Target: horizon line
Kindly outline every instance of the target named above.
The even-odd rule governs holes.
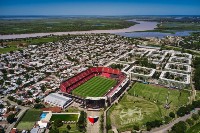
[[[159,15],[153,14],[155,15],[88,15],[90,14],[86,15],[41,15],[43,14],[39,15],[30,15],[32,14],[28,15],[27,14],[25,15],[13,15],[7,14],[9,15],[0,15],[1,16],[200,16],[200,13],[199,15],[195,14],[191,14],[181,15],[178,14],[174,15],[167,14],[169,15]]]

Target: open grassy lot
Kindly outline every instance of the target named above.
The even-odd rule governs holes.
[[[189,95],[189,91],[170,90],[172,89],[163,88],[158,86],[139,83],[135,83],[128,92],[128,94],[125,94],[121,100],[118,104],[113,106],[108,112],[108,117],[107,122],[117,127],[117,128],[120,132],[122,131],[131,130],[133,127],[133,125],[139,125],[141,128],[146,122],[156,120],[164,120],[164,116],[168,116],[170,112],[175,112],[179,107],[179,106],[187,104]],[[168,94],[169,94],[169,96],[170,108],[168,109],[164,108]]]
[[[188,91],[182,90],[181,91],[176,89],[170,89],[164,88],[157,86],[153,85],[149,85],[140,83],[135,83],[131,89],[130,89],[128,93],[131,95],[136,95],[152,102],[157,102],[157,104],[160,104],[164,114],[162,115],[166,115],[169,111],[174,111],[179,107],[186,104],[189,100],[190,94]],[[161,106],[164,106],[166,104],[167,96],[168,98],[168,102],[170,102],[170,109],[166,110]]]
[[[70,107],[66,107],[68,108],[64,111],[69,112],[77,113],[81,111],[77,108],[79,107],[68,106]]]
[[[168,113],[172,111],[176,111],[178,107],[182,106],[187,104],[189,100],[190,94],[189,92],[184,90],[170,89],[165,88],[153,85],[149,85],[140,83],[136,82],[129,91],[128,93],[131,95],[136,96],[143,98],[152,102],[156,102],[160,107],[162,115],[168,115]],[[170,103],[170,108],[166,110],[164,107],[165,103],[166,104],[167,96],[168,98],[168,103]]]
[[[29,45],[37,45],[50,42],[54,42],[60,40],[64,38],[64,36],[58,36],[60,37],[51,36],[53,37],[49,37],[35,38],[30,38],[22,39],[14,40],[10,40],[6,42],[2,40],[0,40],[0,44],[1,42],[5,44],[6,47],[2,48],[0,48],[0,54],[6,53],[9,52],[19,50],[24,48],[22,47],[25,47]]]
[[[109,115],[112,125],[115,125],[119,131],[131,130],[133,127],[133,125],[138,125],[142,126],[144,124],[149,121],[152,121],[156,119],[158,120],[161,119],[161,114],[159,108],[156,104],[138,97],[135,97],[128,94],[126,94],[119,103],[119,104],[113,106],[109,111],[110,115]]]
[[[19,50],[19,47],[18,49],[16,45],[9,45],[9,46],[4,48],[0,48],[0,54],[7,53],[7,52]]]
[[[77,121],[78,119],[78,114],[52,114],[52,116],[50,120],[51,121],[55,121],[53,120],[59,119],[63,121]]]
[[[186,30],[193,30],[195,31],[200,30],[200,24],[198,23],[184,22],[186,23],[182,22],[163,22],[163,23],[158,25],[158,28],[155,29],[160,30],[162,30],[160,31],[165,30],[177,31]]]
[[[0,19],[0,34],[15,34],[34,33],[38,33],[43,32],[41,33],[50,32],[57,32],[74,31],[78,31],[97,30],[116,29],[127,28],[135,24],[134,22],[126,21],[124,20],[126,19],[112,18],[86,18],[50,18],[46,17],[48,18],[32,19],[8,19],[10,20],[4,19]]]
[[[27,46],[31,44],[36,45],[45,43],[50,42],[54,42],[64,38],[66,38],[69,36],[50,36],[52,37],[48,37],[32,38],[26,38],[22,39],[10,40],[7,41],[1,40],[0,41],[1,42],[9,46],[15,46],[19,45],[20,47],[20,45]]]
[[[31,109],[29,109],[25,114],[21,120],[20,121],[16,128],[20,130],[24,130],[22,129],[26,130],[30,130],[34,125],[36,121],[40,120],[40,116],[42,112],[41,110]]]
[[[193,126],[188,130],[187,131],[186,133],[200,133],[200,123],[198,123]]]
[[[99,76],[95,76],[97,77],[94,77],[74,90],[71,92],[75,95],[77,95],[81,97],[88,97],[86,96],[93,97],[98,97],[102,96],[107,92],[108,92],[109,89],[111,89],[111,87],[115,85],[117,81],[112,79],[106,78]]]

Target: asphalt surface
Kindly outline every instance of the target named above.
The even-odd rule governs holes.
[[[87,120],[87,133],[99,133],[100,129],[100,121],[99,119],[96,123],[92,124],[88,121],[90,120]],[[88,117],[91,116],[99,116],[100,119],[100,111],[87,111],[87,115]]]
[[[21,109],[19,113],[18,112],[17,116],[14,117],[18,119],[17,120],[11,124],[9,124],[6,130],[6,133],[10,133],[11,129],[14,128],[14,127],[17,122],[23,115],[26,111],[27,109],[28,111],[29,107],[26,107],[19,105],[18,106],[17,103],[14,102],[9,100],[10,99],[6,99],[8,98],[6,97],[2,99],[5,101],[10,101],[8,102],[12,105],[16,105],[20,108]]]

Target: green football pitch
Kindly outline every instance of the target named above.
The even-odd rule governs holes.
[[[135,83],[131,89],[130,89],[128,93],[133,96],[136,95],[139,97],[143,98],[152,102],[156,102],[159,106],[160,104],[160,108],[163,115],[167,115],[170,111],[175,111],[181,106],[186,105],[189,101],[190,94],[189,91],[184,90],[170,89],[164,88],[159,86],[143,84],[141,83]],[[163,106],[167,103],[165,102],[169,103],[170,107],[170,108],[166,110]],[[168,97],[168,102],[167,100]]]
[[[59,119],[63,121],[77,121],[78,119],[78,114],[52,114],[52,116],[50,120],[51,121],[55,121],[53,120]]]
[[[110,89],[115,85],[116,85],[117,81],[112,79],[106,78],[100,76],[96,76],[89,80],[85,83],[78,87],[76,89],[72,91],[72,94],[82,97],[100,97],[104,95]]]
[[[33,109],[29,109],[24,115],[18,124],[16,128],[20,131],[25,130],[31,130],[35,123],[35,122],[40,120],[40,116],[42,112],[41,110]]]

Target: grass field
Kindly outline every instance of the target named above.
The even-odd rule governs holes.
[[[84,98],[88,96],[91,97],[99,97],[104,95],[111,87],[115,85],[117,81],[112,79],[105,78],[100,76],[95,76],[97,77],[94,77],[74,90],[73,89],[72,94],[82,97],[84,97]]]
[[[170,111],[174,111],[179,107],[183,105],[186,105],[189,100],[188,98],[190,95],[191,94],[187,91],[183,91],[185,90],[180,91],[175,89],[172,90],[172,89],[163,88],[158,86],[153,85],[149,85],[140,83],[135,83],[131,89],[130,89],[128,93],[131,95],[138,95],[138,96],[150,101],[154,102],[155,101],[162,106],[164,106],[165,105],[168,94],[169,92],[169,98],[168,102],[171,102],[169,111],[164,109],[165,108],[160,108],[164,110],[163,112],[164,114],[162,115],[164,115]]]
[[[9,47],[4,48],[0,48],[0,54],[7,53],[7,52],[19,50],[19,47],[18,49],[16,45],[9,45]]]
[[[200,133],[200,123],[198,123],[196,124],[190,128],[189,127],[189,131],[188,129],[186,133]]]
[[[109,115],[112,124],[116,126],[119,131],[125,131],[133,128],[133,125],[137,125],[141,126],[146,123],[146,122],[155,120],[156,119],[161,119],[161,114],[159,110],[159,108],[156,104],[143,99],[138,97],[136,97],[126,94],[122,99],[119,104],[115,105],[109,110],[110,114],[110,117]]]
[[[189,30],[193,31],[192,30],[196,31],[200,30],[200,24],[198,23],[193,23],[187,22],[189,23],[177,22],[163,22],[163,23],[158,25],[158,29],[157,27],[156,30],[161,30],[161,31],[165,30],[163,31],[167,30],[170,31],[168,30],[174,31]]]
[[[78,119],[78,114],[52,114],[52,116],[50,120],[51,121],[55,121],[53,120],[59,119],[63,121],[77,121]]]
[[[25,47],[29,45],[38,45],[49,42],[54,42],[60,40],[64,38],[64,36],[58,36],[60,37],[51,36],[53,37],[49,37],[35,38],[30,38],[22,39],[14,40],[10,40],[6,42],[5,42],[1,40],[0,39],[0,43],[2,42],[8,47],[2,48],[0,48],[0,54],[6,53],[12,51],[14,51],[18,50],[23,49],[23,47]],[[24,46],[19,48],[17,46],[21,45],[22,43],[23,45]]]
[[[170,112],[175,112],[178,108],[179,106],[184,105],[188,102],[189,92],[187,91],[169,90],[171,89],[164,88],[157,86],[139,83],[135,83],[128,92],[128,94],[125,94],[121,100],[117,105],[115,105],[109,109],[108,114],[108,118],[107,122],[117,127],[117,128],[120,132],[123,131],[129,130],[133,128],[133,125],[139,125],[141,128],[146,122],[155,120],[155,119],[159,120],[163,120],[164,116],[168,116]],[[164,106],[166,103],[166,99],[168,95],[168,91],[169,93],[169,102],[171,102],[170,107],[169,109],[165,109]]]
[[[21,120],[20,121],[16,128],[20,130],[20,131],[23,130],[30,130],[34,125],[36,121],[40,120],[40,116],[42,112],[41,110],[31,109],[29,109],[25,114]]]

